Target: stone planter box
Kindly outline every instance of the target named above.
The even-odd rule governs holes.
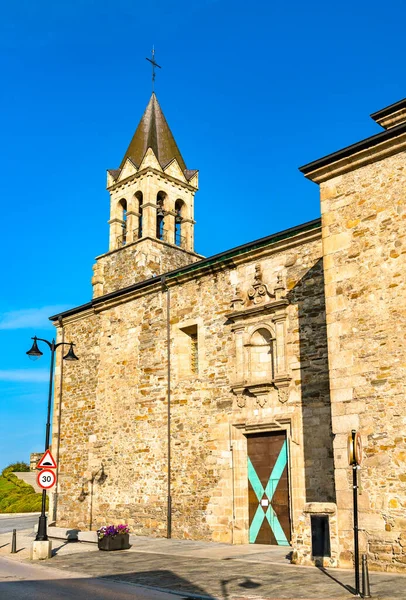
[[[116,550],[125,550],[130,548],[129,539],[129,534],[119,534],[113,537],[111,536],[106,536],[102,539],[98,539],[98,546],[99,550],[111,551]]]

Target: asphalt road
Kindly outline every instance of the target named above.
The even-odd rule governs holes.
[[[19,530],[23,530],[32,529],[33,531],[34,524],[38,523],[39,512],[34,514],[30,513],[29,514],[22,516],[0,514],[0,533],[12,532],[13,529]]]
[[[128,584],[103,580],[79,574],[17,562],[4,558],[0,558],[0,600],[47,600],[54,598],[61,600],[173,600],[176,596],[169,593],[151,590]]]

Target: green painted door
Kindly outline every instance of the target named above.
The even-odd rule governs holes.
[[[288,457],[286,432],[272,432],[247,436],[248,454],[249,517],[249,543],[271,544],[289,546],[291,536],[290,525],[288,475]]]

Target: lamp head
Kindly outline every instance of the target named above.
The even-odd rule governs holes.
[[[34,340],[33,344],[30,350],[26,352],[30,359],[34,361],[40,358],[43,354],[38,347],[37,342],[37,338],[35,335],[32,339]]]
[[[66,355],[64,356],[63,357],[64,360],[70,361],[74,361],[79,360],[77,356],[75,354],[73,350],[74,343],[71,343],[68,351]]]

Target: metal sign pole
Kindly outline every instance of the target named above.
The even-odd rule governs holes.
[[[348,464],[352,467],[353,475],[353,512],[354,548],[354,563],[356,596],[360,596],[360,585],[359,562],[359,539],[358,516],[358,483],[357,470],[362,461],[362,443],[360,434],[356,430],[352,430],[348,437],[348,443],[347,447],[348,453]]]
[[[352,465],[353,473],[353,505],[354,527],[354,557],[355,579],[355,585],[356,593],[359,597],[360,593],[360,587],[359,564],[359,541],[358,518],[358,493],[357,470],[357,464]]]

